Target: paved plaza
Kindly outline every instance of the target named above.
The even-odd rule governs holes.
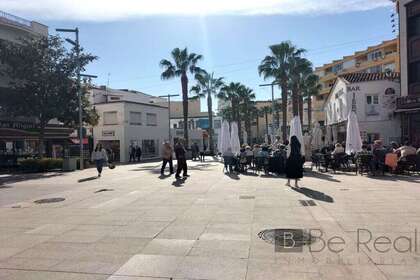
[[[307,171],[299,189],[286,188],[284,178],[250,174],[228,176],[223,174],[221,164],[215,161],[203,162],[189,162],[191,177],[184,181],[175,181],[174,177],[160,178],[160,164],[156,162],[119,166],[113,170],[105,169],[102,179],[95,179],[96,171],[92,169],[69,173],[55,173],[21,176],[0,175],[0,280],[50,279],[100,280],[193,279],[297,279],[332,279],[420,279],[420,239],[415,229],[420,227],[420,177],[410,176],[361,177],[351,173],[320,173]],[[270,235],[261,231],[270,229],[304,229],[316,239],[314,243],[305,245],[292,252],[277,242],[270,242]],[[33,201],[47,198],[66,198],[54,203],[38,204]]]

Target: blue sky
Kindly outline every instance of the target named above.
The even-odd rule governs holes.
[[[1,10],[11,9],[13,13],[45,23],[50,27],[51,34],[58,27],[79,27],[81,43],[86,50],[100,57],[88,67],[88,73],[98,75],[97,84],[106,84],[109,76],[110,86],[114,88],[127,88],[139,90],[154,95],[180,93],[180,80],[161,81],[159,62],[161,58],[169,58],[170,52],[174,47],[188,47],[189,51],[205,55],[200,65],[209,71],[214,71],[216,75],[225,77],[226,81],[241,82],[254,89],[258,99],[266,99],[270,97],[270,89],[257,87],[264,82],[257,72],[258,64],[268,52],[268,46],[286,40],[290,40],[299,47],[307,49],[307,57],[317,66],[377,43],[395,36],[392,32],[390,17],[393,8],[383,1],[379,8],[375,6],[380,0],[368,1],[350,0],[361,7],[351,7],[352,11],[342,10],[339,1],[324,0],[338,5],[334,9],[328,10],[324,7],[318,7],[315,0],[294,0],[307,4],[306,10],[292,10],[297,8],[289,4],[290,12],[284,11],[278,6],[278,11],[267,9],[263,12],[254,7],[246,11],[223,12],[217,11],[197,16],[193,12],[182,14],[178,12],[156,13],[150,7],[150,14],[126,15],[127,11],[112,13],[95,12],[88,14],[78,11],[59,16],[65,9],[43,13],[38,10],[20,10],[13,6],[0,7]]]

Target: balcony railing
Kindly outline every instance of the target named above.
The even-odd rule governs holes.
[[[413,109],[420,108],[420,95],[407,95],[409,96],[405,96],[397,98],[397,109]]]
[[[1,11],[0,12],[0,21],[17,25],[30,28],[32,26],[30,21],[27,20],[11,14]]]

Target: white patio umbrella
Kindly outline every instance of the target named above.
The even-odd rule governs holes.
[[[352,110],[349,114],[348,118],[346,136],[346,153],[350,155],[351,154],[356,153],[362,151],[362,143],[358,121],[356,113]]]
[[[232,153],[235,154],[239,154],[240,152],[240,143],[238,131],[238,127],[236,122],[233,122],[231,125],[230,144]]]
[[[338,129],[337,125],[333,125],[335,126],[332,126],[332,132],[333,140],[333,144],[336,143],[337,143],[338,139],[337,141],[338,137]]]
[[[323,144],[322,141],[322,133],[319,122],[315,122],[311,133],[311,146],[312,150],[317,150],[321,149]]]
[[[222,123],[221,133],[219,147],[219,152],[224,153],[230,148],[230,137],[229,124],[225,119]]]
[[[301,145],[301,151],[302,155],[305,155],[304,140],[302,132],[302,128],[299,116],[295,116],[291,121],[290,126],[290,128],[289,143],[292,136],[296,136],[298,139]],[[288,153],[290,153],[290,147],[288,150]]]
[[[265,134],[264,141],[265,144],[268,144],[269,140],[268,142],[268,134]]]

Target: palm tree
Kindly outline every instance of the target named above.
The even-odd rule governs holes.
[[[268,126],[268,114],[272,114],[272,107],[270,106],[265,106],[261,108],[261,111],[265,118],[265,122],[266,132],[267,136],[269,134],[268,129],[269,131]]]
[[[312,121],[312,97],[319,95],[320,90],[321,91],[322,87],[320,83],[319,82],[319,77],[313,73],[307,76],[304,86],[304,96],[306,99],[308,107],[307,116],[308,123],[308,127],[309,131],[311,129]]]
[[[303,90],[306,79],[312,72],[312,63],[305,58],[295,57],[290,60],[289,68],[290,74],[290,86],[292,93],[292,104],[293,116],[299,115],[302,125],[303,123]]]
[[[248,137],[247,142],[250,143],[251,135],[251,125],[252,117],[251,113],[254,106],[253,98],[254,100],[255,98],[255,94],[251,88],[248,88],[244,86],[239,92],[240,104],[239,108],[242,116],[241,120],[244,120],[245,128]]]
[[[203,71],[196,65],[203,57],[194,53],[188,53],[187,48],[182,49],[176,48],[171,51],[171,56],[173,63],[167,59],[163,59],[160,61],[160,65],[163,69],[161,76],[161,80],[166,80],[171,79],[176,77],[180,77],[182,89],[183,109],[184,135],[185,142],[185,146],[188,147],[188,76],[188,72],[191,74],[195,74]]]
[[[207,101],[209,124],[209,147],[212,154],[214,153],[214,142],[213,137],[214,133],[213,128],[213,123],[212,96],[218,94],[221,87],[224,85],[222,77],[218,78],[214,78],[214,73],[209,74],[204,70],[200,71],[202,72],[196,74],[195,77],[197,84],[191,88],[191,92],[195,93],[195,95],[199,98],[207,97]]]
[[[238,130],[240,135],[239,136],[241,140],[242,129],[241,131],[241,122],[239,106],[241,100],[240,97],[240,91],[243,90],[243,85],[239,83],[236,83],[232,82],[227,85],[223,86],[217,96],[221,99],[227,101],[229,101],[232,109],[232,121],[234,121],[238,123]]]
[[[256,131],[257,129],[256,138],[256,143],[259,143],[259,138],[260,140],[259,133],[260,129],[259,122],[259,118],[264,116],[263,112],[259,108],[255,106],[255,102],[251,112],[252,118],[255,119],[256,125]]]
[[[301,55],[304,51],[303,49],[299,49],[293,45],[290,41],[286,41],[279,44],[273,45],[269,47],[271,52],[271,54],[265,57],[261,62],[258,68],[259,75],[263,75],[264,79],[274,78],[274,82],[280,83],[280,87],[282,92],[282,136],[285,141],[287,137],[287,96],[288,92],[289,72],[289,68],[290,60]]]

